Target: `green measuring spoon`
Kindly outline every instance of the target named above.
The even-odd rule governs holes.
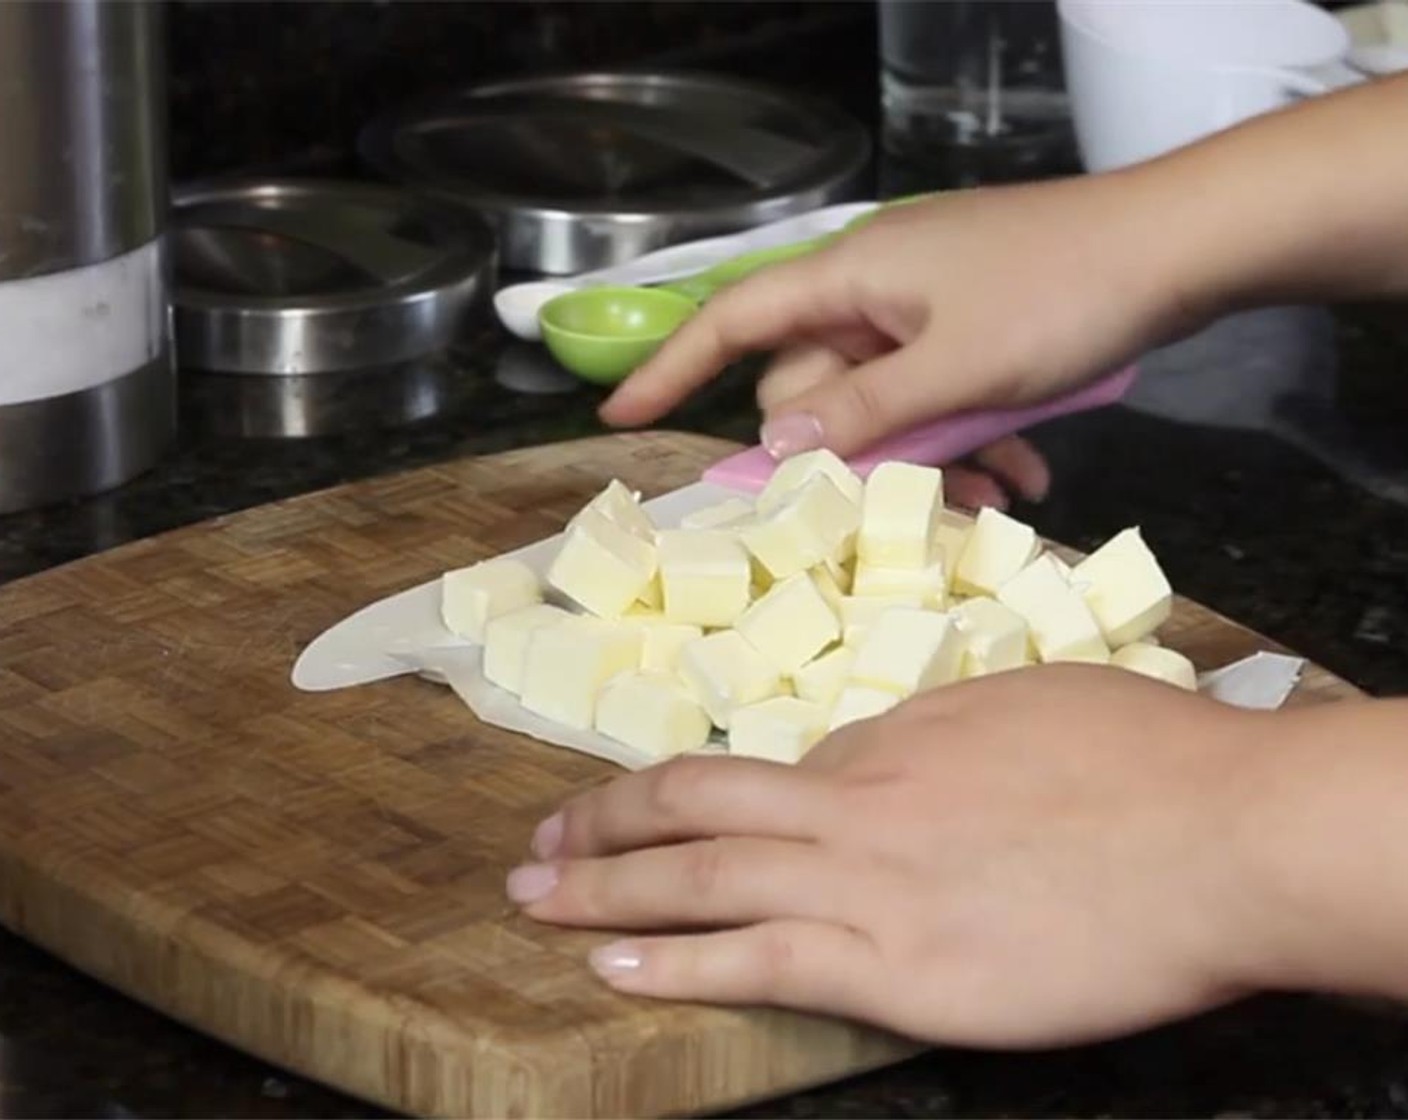
[[[811,253],[873,219],[878,212],[933,196],[918,195],[892,200],[854,219],[839,231],[816,238],[741,254],[694,275],[652,287],[588,287],[566,292],[545,303],[538,314],[543,340],[559,364],[583,379],[602,386],[618,383],[647,360],[700,306],[722,289],[763,268]]]

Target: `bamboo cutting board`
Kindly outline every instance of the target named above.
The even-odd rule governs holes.
[[[443,1115],[616,1117],[713,1111],[874,1067],[913,1052],[906,1042],[841,1023],[781,1013],[667,1005],[613,995],[581,963],[601,935],[539,927],[515,915],[503,898],[503,875],[524,856],[532,826],[572,792],[615,773],[606,764],[479,725],[449,690],[407,677],[340,692],[303,694],[289,685],[290,666],[309,639],[356,608],[457,566],[549,535],[613,475],[651,495],[687,483],[733,446],[701,437],[659,433],[616,436],[449,464],[318,493],[142,541],[0,588],[0,919],[13,930],[133,997],[272,1062],[402,1112]],[[1180,600],[1166,638],[1206,669],[1271,645],[1204,609]],[[1313,703],[1355,694],[1350,686],[1312,667],[1290,703]]]

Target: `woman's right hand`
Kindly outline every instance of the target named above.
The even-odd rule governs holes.
[[[888,210],[823,250],[764,270],[717,295],[616,391],[601,411],[607,423],[630,426],[653,422],[729,363],[753,351],[776,351],[794,366],[800,354],[828,376],[786,378],[804,389],[764,400],[763,444],[778,458],[824,445],[844,457],[925,420],[974,407],[1010,407],[1049,398],[1121,365],[1147,347],[1197,323],[1182,295],[1192,289],[1180,272],[1180,232],[1161,219],[1159,178],[1134,172],[952,193]]]

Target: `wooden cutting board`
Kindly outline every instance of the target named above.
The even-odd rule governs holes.
[[[377,598],[551,533],[613,475],[651,495],[688,483],[733,445],[701,437],[656,433],[603,438],[448,464],[297,498],[142,541],[0,588],[0,922],[102,981],[259,1057],[402,1112],[461,1116],[618,1117],[713,1111],[878,1066],[914,1052],[909,1043],[845,1024],[789,1014],[668,1005],[616,996],[597,983],[581,962],[603,935],[543,928],[516,916],[502,895],[505,872],[524,857],[532,826],[572,792],[614,773],[608,765],[478,724],[450,691],[409,677],[335,693],[301,694],[288,681],[298,651],[327,626]],[[1166,637],[1206,668],[1272,645],[1201,607],[1180,600]],[[1290,702],[1314,703],[1356,694],[1348,685],[1313,667]]]

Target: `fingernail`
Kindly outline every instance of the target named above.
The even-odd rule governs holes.
[[[559,875],[556,867],[549,864],[529,864],[514,869],[507,877],[506,888],[510,900],[521,905],[531,904],[544,898],[551,893],[558,883]]]
[[[590,952],[588,959],[590,965],[603,979],[610,981],[638,972],[644,962],[640,949],[630,942],[620,941],[596,948]]]
[[[775,459],[780,460],[802,452],[821,448],[823,441],[823,432],[821,424],[817,417],[810,413],[800,412],[783,414],[767,420],[762,426],[760,432],[760,441],[767,452]]]
[[[563,841],[564,827],[564,818],[562,813],[558,812],[539,823],[534,832],[530,846],[532,853],[540,860],[546,860],[555,856]]]

